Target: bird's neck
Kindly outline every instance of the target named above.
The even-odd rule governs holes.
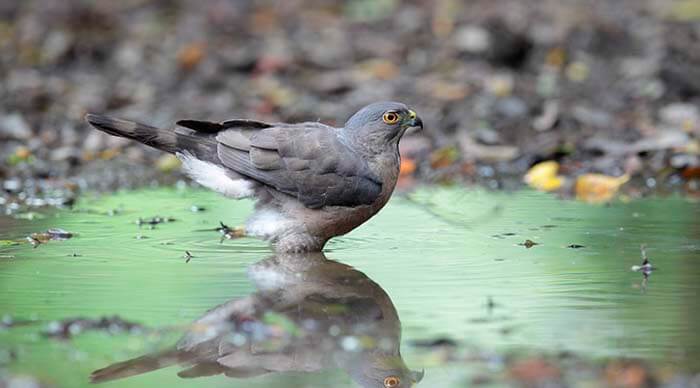
[[[351,133],[345,132],[340,132],[339,135],[340,139],[358,153],[368,160],[372,159],[376,157],[382,158],[389,154],[398,153],[397,143],[398,145],[398,139],[393,139],[387,140],[382,134],[361,132],[355,132]]]

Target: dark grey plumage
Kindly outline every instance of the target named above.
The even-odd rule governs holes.
[[[134,139],[147,145],[179,155],[186,170],[199,183],[232,197],[255,196],[259,201],[258,211],[267,210],[254,225],[249,224],[252,233],[273,241],[279,250],[292,251],[320,250],[329,238],[346,233],[372,216],[386,203],[396,182],[399,166],[398,141],[408,127],[422,125],[421,120],[402,103],[382,102],[369,105],[352,116],[343,128],[335,128],[320,123],[276,124],[250,120],[230,120],[219,123],[191,120],[178,121],[179,128],[172,130],[161,129],[128,121],[90,114],[86,116],[87,121],[97,128],[110,134]],[[304,207],[295,206],[294,201]]]

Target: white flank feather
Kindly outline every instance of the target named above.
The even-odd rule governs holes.
[[[254,192],[252,183],[245,179],[231,179],[223,168],[214,164],[197,159],[192,155],[188,153],[177,153],[176,155],[182,163],[184,172],[201,185],[218,192],[228,197],[237,198],[242,198],[252,196]]]

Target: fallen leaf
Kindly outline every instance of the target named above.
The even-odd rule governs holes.
[[[463,100],[469,93],[469,89],[468,85],[444,81],[439,81],[434,84],[430,91],[431,95],[436,99],[444,101],[452,101]]]
[[[456,147],[452,146],[448,146],[439,149],[433,152],[430,156],[430,164],[432,168],[437,169],[447,167],[452,165],[459,157],[459,153]]]
[[[532,166],[524,176],[524,182],[528,184],[531,187],[543,191],[547,191],[547,192],[556,190],[561,187],[564,182],[564,178],[557,175],[559,164],[555,161],[544,161]]]
[[[360,63],[358,67],[361,73],[361,78],[369,78],[385,80],[389,80],[397,77],[400,71],[399,67],[391,61],[382,59],[378,59],[374,60],[370,60]]]
[[[682,172],[681,174],[684,179],[688,180],[695,179],[699,179],[700,177],[700,167],[686,167]]]
[[[400,168],[400,176],[403,177],[412,175],[415,171],[417,166],[415,161],[414,160],[410,158],[405,157],[401,159]]]
[[[187,45],[180,50],[177,55],[177,60],[180,67],[185,70],[191,70],[200,63],[205,56],[205,45],[202,43],[192,43]]]
[[[24,160],[28,159],[31,155],[30,151],[27,147],[21,146],[15,150],[15,156],[20,159]]]
[[[119,149],[115,148],[110,148],[100,152],[99,155],[100,159],[105,160],[110,160],[119,155],[120,151]]]
[[[601,174],[583,174],[577,178],[575,189],[577,199],[591,203],[599,203],[606,202],[612,199],[618,191],[621,186],[629,180],[629,175],[626,174],[619,177],[614,177]]]
[[[554,68],[558,69],[562,67],[566,59],[566,52],[560,47],[555,47],[548,52],[545,60],[546,64]]]

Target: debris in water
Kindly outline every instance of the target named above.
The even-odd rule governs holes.
[[[497,304],[491,296],[488,296],[487,301],[485,305],[489,314],[491,314],[495,308],[499,306],[499,304]]]
[[[124,332],[138,332],[143,330],[143,326],[137,323],[127,321],[117,316],[103,317],[98,319],[80,318],[69,318],[59,321],[53,321],[49,323],[44,335],[51,338],[68,339],[75,335],[88,330],[101,330],[113,334]]]
[[[184,259],[185,258],[186,260],[184,261],[188,264],[193,257],[192,254],[188,251],[185,251]]]
[[[163,223],[171,222],[175,221],[175,219],[171,217],[164,217],[156,216],[149,219],[144,219],[140,217],[137,219],[136,224],[140,227],[144,225],[148,225],[151,229],[154,229],[156,225]]]
[[[64,230],[59,228],[51,228],[53,229],[49,229],[46,233],[50,238],[52,240],[65,240],[73,237],[73,233]]]
[[[27,241],[35,248],[42,243],[41,241],[31,236],[27,236]]]
[[[644,273],[645,277],[649,275],[653,271],[658,269],[653,267],[648,258],[646,252],[646,245],[644,244],[640,247],[642,259],[643,260],[641,265],[632,265],[631,270],[635,272],[640,272]]]
[[[585,247],[584,245],[576,244],[571,244],[567,246],[567,248],[576,249],[586,248]]]
[[[0,247],[5,246],[10,246],[19,245],[20,243],[19,241],[11,240],[0,240]]]
[[[206,210],[206,208],[197,205],[193,205],[190,207],[190,211],[195,212],[202,212]]]
[[[0,317],[0,329],[5,329],[14,327],[30,325],[36,323],[36,319],[20,319],[13,317],[8,314],[6,314]]]
[[[221,232],[222,236],[219,243],[223,243],[224,239],[236,239],[245,236],[245,232],[243,228],[239,227],[231,228],[220,221],[220,226],[214,230]]]
[[[523,243],[519,243],[518,245],[526,247],[528,249],[536,245],[538,245],[540,244],[529,239],[526,239]]]
[[[29,243],[35,248],[39,245],[47,242],[53,240],[57,241],[61,241],[66,240],[72,238],[74,234],[59,228],[52,228],[44,232],[39,232],[33,233],[26,238]]]
[[[451,338],[443,337],[440,337],[433,339],[415,340],[410,343],[415,347],[424,348],[454,347],[457,347],[457,342]]]

